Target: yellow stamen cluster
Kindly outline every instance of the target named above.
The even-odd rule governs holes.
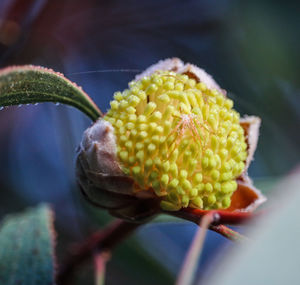
[[[117,141],[117,153],[124,172],[132,177],[136,183],[136,191],[153,191],[162,198],[161,207],[166,210],[177,210],[188,206],[203,209],[224,209],[230,206],[232,193],[237,189],[235,178],[239,176],[244,169],[247,152],[243,128],[239,125],[239,113],[232,109],[233,101],[227,98],[217,90],[208,89],[204,83],[199,83],[185,75],[167,71],[158,71],[150,76],[129,83],[129,89],[114,94],[114,100],[110,102],[111,108],[104,118],[113,125]]]

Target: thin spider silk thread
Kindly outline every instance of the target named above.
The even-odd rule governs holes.
[[[135,73],[142,72],[142,70],[138,69],[105,69],[101,70],[93,70],[89,71],[75,72],[69,73],[66,75],[78,75],[85,74],[102,73],[115,73],[119,72],[128,73]]]

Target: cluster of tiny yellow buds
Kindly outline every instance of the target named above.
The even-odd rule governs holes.
[[[233,101],[227,98],[217,90],[207,88],[204,83],[199,83],[185,75],[167,71],[158,71],[146,78],[129,83],[129,89],[114,94],[114,100],[110,102],[111,108],[104,118],[113,125],[117,142],[117,154],[124,172],[132,177],[136,184],[136,191],[154,191],[161,199],[161,207],[165,210],[174,211],[188,206],[203,209],[224,209],[229,207],[231,202],[231,196],[237,188],[236,178],[241,174],[245,167],[245,161],[247,157],[247,145],[245,141],[244,132],[239,123],[239,113],[232,109]]]

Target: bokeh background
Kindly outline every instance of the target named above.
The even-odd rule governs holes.
[[[155,1],[37,0],[0,0],[0,66],[28,64],[42,65],[64,73],[70,79],[83,87],[103,111],[107,109],[113,92],[124,89],[137,72],[162,59],[176,56],[187,62],[194,63],[209,72],[235,102],[235,108],[242,114],[252,114],[261,117],[263,121],[257,153],[249,171],[257,186],[268,195],[272,195],[271,188],[279,180],[290,172],[299,163],[300,147],[300,83],[299,79],[300,51],[300,5],[298,1],[237,1],[231,0],[189,1],[165,0]],[[0,216],[43,202],[50,203],[55,208],[58,237],[57,251],[60,262],[67,253],[67,243],[83,240],[93,230],[101,227],[112,219],[104,212],[90,208],[83,200],[77,188],[74,173],[75,151],[83,132],[92,123],[82,114],[73,108],[48,103],[35,106],[10,107],[0,110]],[[172,284],[197,227],[188,223],[152,223],[141,229],[130,239],[116,249],[108,267],[107,284]],[[199,277],[223,257],[221,252],[232,243],[209,231],[198,272]],[[78,284],[93,284],[93,272],[89,264],[76,277]]]

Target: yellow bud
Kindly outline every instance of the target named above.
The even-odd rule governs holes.
[[[194,177],[194,182],[196,185],[200,183],[201,182],[202,182],[203,177],[201,173],[197,173]]]
[[[110,102],[111,109],[113,110],[117,110],[119,108],[119,104],[118,101],[114,100]]]
[[[144,112],[144,116],[148,116],[149,115],[155,110],[156,106],[157,105],[153,102],[149,102],[151,103],[148,103],[146,107]]]
[[[233,102],[216,89],[211,89],[202,82],[198,83],[187,75],[178,74],[171,71],[158,71],[151,75],[129,83],[129,88],[122,93],[116,92],[110,104],[111,108],[103,118],[113,124],[117,145],[117,154],[121,167],[126,175],[131,175],[139,187],[138,191],[146,191],[152,188],[157,196],[161,197],[161,207],[166,210],[173,211],[189,206],[204,209],[229,208],[231,196],[237,187],[235,180],[244,171],[248,148],[245,138],[244,131],[239,122],[239,115],[233,108]]]
[[[212,205],[213,204],[216,202],[216,196],[213,194],[211,194],[209,195],[207,201],[208,199],[208,204]]]
[[[194,205],[198,208],[203,208],[203,200],[199,197],[197,197],[192,200],[193,205]]]
[[[188,175],[188,172],[185,170],[180,170],[180,178],[182,179],[186,179]]]
[[[167,174],[163,174],[161,178],[161,183],[163,187],[166,187],[168,184],[169,180],[169,176]]]
[[[176,189],[177,185],[178,187],[179,181],[177,179],[173,179],[168,185],[168,189]]]
[[[178,175],[178,168],[176,163],[171,163],[169,171],[172,176],[173,177],[177,177]]]

